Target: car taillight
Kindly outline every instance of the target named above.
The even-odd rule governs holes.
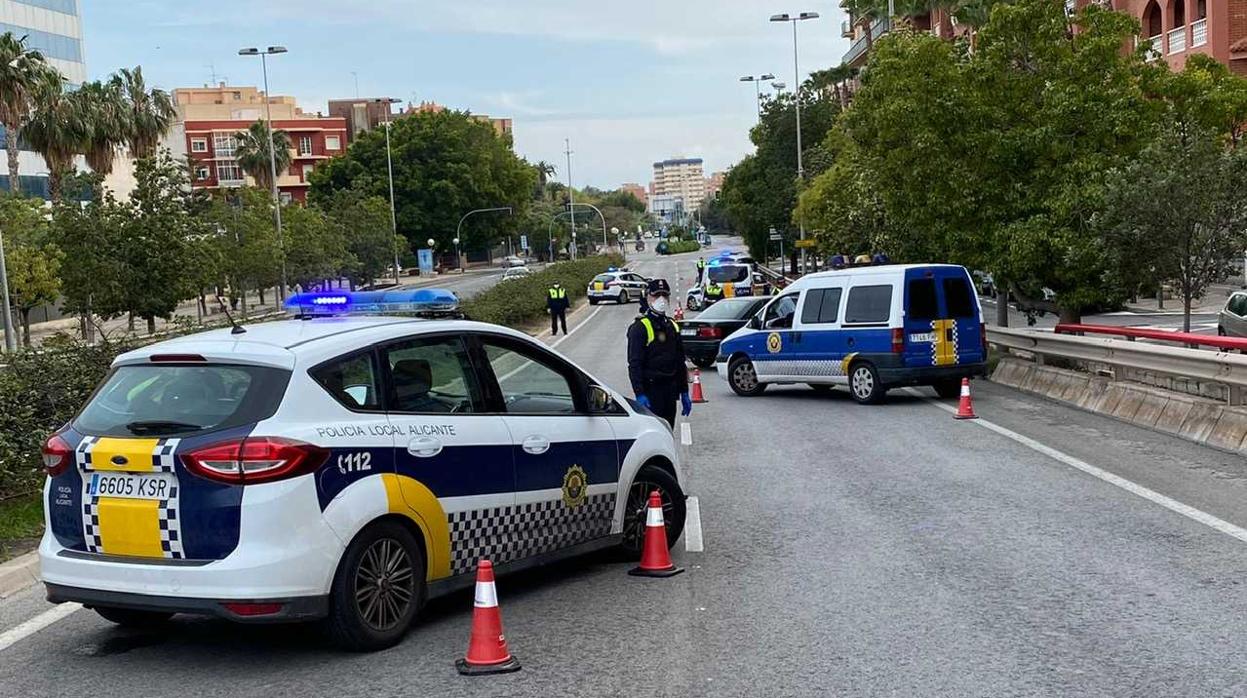
[[[268,615],[273,615],[279,613],[284,607],[284,603],[264,602],[258,602],[254,603],[244,602],[224,602],[220,605],[235,615],[249,617]]]
[[[191,472],[207,479],[230,484],[255,484],[289,478],[312,472],[325,463],[329,456],[329,451],[321,447],[287,438],[262,436],[237,439],[207,445],[182,455],[183,462]]]
[[[697,329],[697,336],[700,338],[720,338],[722,335],[722,329],[718,327],[702,327]]]
[[[892,353],[902,353],[904,348],[904,328],[893,328],[891,332],[891,337]]]
[[[49,477],[55,477],[64,473],[73,461],[73,450],[59,434],[53,434],[45,442],[42,448],[43,469]]]

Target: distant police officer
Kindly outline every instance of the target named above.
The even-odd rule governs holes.
[[[566,291],[557,280],[548,289],[547,307],[551,316],[552,330],[552,335],[557,335],[560,324],[565,335],[567,334],[566,317],[566,311],[569,305]]]
[[[705,303],[708,305],[717,302],[723,298],[723,287],[712,280],[708,280],[704,290]]]
[[[638,402],[667,421],[674,428],[677,398],[682,406],[682,414],[686,416],[691,412],[692,405],[688,392],[688,375],[684,350],[678,325],[666,316],[669,305],[670,287],[665,279],[652,279],[647,286],[646,310],[631,325],[627,333],[629,378]]]
[[[703,274],[706,264],[704,257],[699,257],[696,263],[697,280],[700,284]]]

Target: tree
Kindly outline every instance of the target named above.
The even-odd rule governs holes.
[[[345,270],[355,285],[368,285],[384,275],[393,262],[396,250],[396,242],[391,230],[389,200],[376,196],[369,196],[354,190],[334,192],[324,205],[330,224],[336,227],[345,244],[348,260]]]
[[[447,111],[435,113],[419,113],[400,117],[391,123],[391,146],[398,231],[422,247],[428,238],[436,239],[438,249],[453,249],[452,240],[461,217],[473,209],[512,206],[515,216],[472,216],[465,221],[460,235],[464,251],[483,251],[515,231],[529,204],[538,179],[534,168],[514,154],[508,139],[501,138],[489,124],[480,122],[464,112]],[[311,174],[311,201],[322,202],[337,191],[355,189],[374,196],[388,197],[385,133],[372,131],[361,134],[352,144],[347,154],[326,162]]]
[[[47,218],[41,200],[9,194],[0,195],[0,220],[4,220],[4,249],[11,302],[20,317],[23,345],[31,345],[29,314],[35,307],[56,301],[60,290],[60,267],[63,255],[52,241]]]
[[[292,284],[298,284],[305,290],[322,281],[340,277],[343,270],[349,266],[345,241],[341,229],[331,224],[319,206],[294,206],[284,209],[283,228],[287,253],[286,259],[288,276]]]
[[[47,68],[43,73],[42,80],[33,90],[33,110],[27,123],[21,132],[34,151],[42,156],[49,170],[49,191],[51,200],[55,203],[61,199],[63,179],[74,170],[74,157],[85,150],[88,134],[87,115],[79,108],[79,100],[74,94],[65,91],[61,74],[53,68]]]
[[[235,133],[237,144],[235,155],[242,170],[255,179],[258,188],[271,192],[273,183],[272,174],[273,164],[270,160],[268,128],[263,120],[259,120],[250,125],[246,131]],[[290,150],[291,142],[287,132],[280,130],[273,130],[271,143],[275,160],[275,168],[279,176],[289,168],[291,160]]]
[[[177,114],[172,98],[167,92],[155,88],[148,90],[140,65],[132,69],[123,68],[112,79],[123,96],[126,112],[127,138],[132,158],[141,159],[154,156],[160,141],[173,125]]]
[[[85,135],[83,146],[85,159],[91,170],[103,178],[111,173],[118,148],[126,142],[125,134],[129,131],[128,116],[119,84],[114,81],[106,82],[95,81],[85,83],[72,93],[72,99],[83,125]]]
[[[29,117],[33,99],[32,92],[43,79],[47,66],[41,53],[28,49],[26,45],[26,36],[17,37],[11,32],[5,32],[0,38],[0,122],[8,133],[5,141],[10,192],[20,192],[19,144],[16,136]]]
[[[98,313],[106,317],[114,317],[124,312],[128,271],[123,255],[124,228],[132,212],[107,192],[104,196],[79,206],[75,201],[54,206],[52,218],[52,236],[54,244],[73,263],[60,265],[60,281],[63,311],[80,315],[83,340],[92,341],[94,328],[94,317]]]
[[[556,174],[557,170],[555,166],[547,161],[542,160],[533,165],[537,172],[538,192],[544,192],[548,179]]]
[[[247,292],[273,286],[280,282],[280,251],[273,222],[273,203],[270,192],[251,187],[243,187],[219,192],[212,198],[204,215],[207,228],[215,233],[213,237],[220,263],[217,283],[233,303],[240,302],[243,315],[247,312]]]

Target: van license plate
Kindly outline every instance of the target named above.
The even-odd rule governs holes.
[[[84,476],[84,491],[85,495],[139,499],[165,499],[169,497],[175,482],[173,473],[111,473],[95,472]]]
[[[933,343],[935,340],[935,335],[932,331],[927,333],[917,333],[909,335],[909,341],[915,343]]]

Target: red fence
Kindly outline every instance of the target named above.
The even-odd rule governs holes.
[[[1122,337],[1130,340],[1143,339],[1171,342],[1191,346],[1209,346],[1225,351],[1234,350],[1247,351],[1247,338],[1242,338],[1137,328],[1102,325],[1074,324],[1061,323],[1056,326],[1055,332],[1059,334],[1098,334]]]

